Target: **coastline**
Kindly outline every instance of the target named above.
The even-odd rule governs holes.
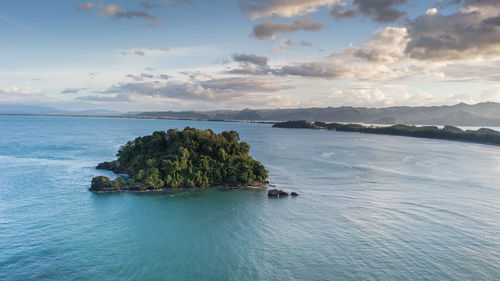
[[[124,192],[143,193],[166,192],[175,192],[179,191],[198,190],[214,189],[231,190],[239,190],[243,189],[252,190],[260,190],[264,191],[271,185],[267,184],[263,184],[261,185],[255,185],[235,186],[231,186],[217,185],[201,187],[177,188],[170,188],[168,187],[156,189],[112,189],[104,190],[106,189],[93,190],[89,187],[89,191],[96,193],[113,193]]]
[[[162,117],[143,116],[127,115],[77,115],[55,114],[10,114],[0,113],[0,116],[17,116],[40,117],[60,117],[83,118],[99,118],[122,119],[133,119],[156,120],[171,120],[192,121],[215,122],[222,122],[245,123],[270,124],[274,124],[278,121],[266,120],[234,120],[214,119],[192,118],[184,118]]]
[[[481,128],[477,130],[463,130],[457,127],[446,125],[441,129],[436,126],[421,126],[398,124],[390,126],[367,126],[359,124],[348,124],[317,122],[312,122],[304,120],[293,120],[295,121],[278,122],[273,125],[274,128],[306,129],[335,131],[384,135],[390,135],[408,137],[445,140],[472,143],[500,146],[500,132],[486,128]]]

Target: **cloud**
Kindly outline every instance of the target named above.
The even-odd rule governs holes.
[[[396,6],[407,3],[407,0],[351,0],[353,1],[339,3],[333,6],[330,13],[335,19],[339,20],[356,17],[362,15],[370,18],[375,21],[384,23],[393,22],[404,16],[405,12],[398,10]],[[350,8],[344,8],[349,5]]]
[[[492,81],[499,81],[498,64],[492,65],[500,59],[500,27],[498,23],[500,8],[495,1],[487,0],[481,1],[466,1],[458,12],[446,15],[440,14],[437,8],[432,8],[414,20],[410,20],[402,27],[388,27],[378,30],[374,37],[363,42],[358,47],[352,46],[323,58],[305,62],[286,65],[270,70],[276,75],[285,75],[331,79],[352,79],[372,81],[411,81],[473,81],[479,82]]]
[[[340,2],[340,0],[240,0],[240,8],[253,19],[275,17],[285,17],[287,18],[299,15],[304,15],[315,12],[320,7],[329,5]]]
[[[399,28],[397,27],[388,27],[380,31],[379,31],[377,35],[370,39],[363,42],[359,48],[349,48],[352,50],[355,57],[362,58],[374,63],[391,64],[397,63],[406,58],[405,47],[409,41],[407,29],[403,27]]]
[[[312,46],[312,43],[311,43],[307,41],[297,41],[292,39],[286,38],[284,38],[275,46],[269,51],[272,53],[291,53],[284,50],[286,47],[295,46]]]
[[[163,24],[163,21],[148,13],[143,11],[136,11],[132,10],[128,11],[123,10],[121,6],[117,4],[112,4],[106,5],[98,5],[99,10],[98,14],[102,17],[112,17],[117,20],[126,18],[132,20],[135,18],[141,18],[146,19],[154,23],[159,24]]]
[[[408,0],[353,0],[353,4],[357,7],[360,13],[373,19],[374,21],[386,23],[395,21],[406,13],[394,8],[398,5],[405,4]]]
[[[340,20],[357,17],[359,14],[357,10],[355,9],[346,9],[345,10],[344,5],[334,5],[330,12],[330,15],[334,17],[336,20]]]
[[[251,63],[260,66],[267,66],[268,59],[266,57],[253,55],[254,54],[233,54],[232,57],[234,61],[238,62],[247,63]]]
[[[156,48],[161,51],[168,52],[170,49],[168,47],[164,46],[159,46],[161,47]]]
[[[296,65],[286,66],[279,69],[272,71],[277,75],[281,76],[286,75],[306,77],[310,77],[332,79],[337,79],[344,78],[348,77],[351,72],[349,68],[344,66],[338,65],[333,63],[323,62],[312,62],[310,63],[304,63]]]
[[[437,12],[429,13],[420,16],[408,24],[408,35],[410,39],[406,48],[406,52],[410,57],[421,60],[456,60],[478,58],[494,58],[500,56],[500,26],[498,22],[500,14],[500,7],[492,1],[466,1],[472,4],[465,4],[459,12],[448,15],[442,15]]]
[[[168,5],[181,4],[187,4],[191,5],[195,3],[194,2],[190,0],[163,0],[162,2]]]
[[[347,1],[339,0],[240,0],[240,8],[253,19],[264,18],[272,18],[281,17],[288,18],[300,15],[304,15],[315,12],[321,7],[332,6],[331,15],[337,19],[342,19],[355,17],[359,15],[363,15],[369,17],[378,22],[392,22],[400,18],[405,13],[394,7],[406,3],[408,0],[351,0]],[[348,4],[353,8],[344,8]]]
[[[85,3],[81,5],[77,6],[77,8],[76,9],[80,11],[87,11],[91,9],[95,6],[95,3],[91,2],[86,2],[88,3]]]
[[[139,4],[142,8],[147,10],[152,9],[158,8],[161,6],[157,4],[152,4],[146,1],[142,1],[144,2],[140,2]]]
[[[500,102],[500,86],[498,85],[494,85],[496,86],[489,87],[483,90],[481,96],[481,100],[486,101],[496,102]]]
[[[79,100],[93,102],[101,103],[114,102],[129,102],[134,101],[132,97],[128,95],[120,94],[122,95],[96,95],[80,96],[75,99]]]
[[[343,105],[348,104],[352,106],[367,107],[376,107],[403,106],[413,105],[414,106],[451,104],[455,104],[464,100],[464,96],[445,96],[441,97],[435,96],[423,91],[410,91],[405,87],[376,86],[364,85],[351,85],[350,87],[342,88],[334,88],[324,93],[320,93],[318,100],[321,104],[332,104]]]
[[[259,39],[269,39],[274,38],[276,33],[287,33],[299,31],[317,31],[326,27],[326,26],[321,23],[312,21],[308,19],[302,20],[295,20],[290,24],[281,23],[277,23],[266,21],[253,27],[253,31],[252,35]]]
[[[436,8],[431,8],[427,10],[425,14],[428,15],[434,15],[438,13],[438,9]]]
[[[8,88],[0,88],[0,95],[17,96],[29,96],[36,95],[40,93],[40,89],[34,89],[30,87],[23,87],[23,88],[16,86],[12,86]]]
[[[265,93],[275,92],[292,88],[289,86],[284,86],[277,83],[275,79],[265,78],[260,77],[256,78],[244,77],[232,77],[228,78],[224,78],[205,80],[204,81],[192,80],[188,82],[153,82],[131,83],[122,83],[111,87],[104,92],[104,94],[122,94],[174,99],[194,101],[198,100],[203,101],[211,101],[215,102],[220,101],[237,100]]]
[[[233,54],[232,57],[233,61],[239,63],[240,68],[236,69],[232,69],[225,72],[229,74],[250,75],[260,75],[269,73],[268,59],[267,57],[259,56],[252,54]]]
[[[231,59],[227,57],[221,57],[216,59],[211,63],[223,65],[227,64],[231,62]]]
[[[76,94],[83,90],[86,90],[86,88],[67,88],[60,92],[63,94]]]
[[[165,22],[164,21],[157,18],[146,12],[140,11],[126,11],[124,12],[120,12],[114,15],[114,18],[118,19],[127,18],[127,19],[142,18],[146,19],[154,23],[158,24],[162,24]]]
[[[141,81],[145,81],[145,78],[140,75],[127,74],[126,77],[131,78],[135,81],[139,82]]]
[[[364,42],[358,47],[353,46],[345,49],[341,52],[332,54],[319,60],[288,65],[272,70],[275,75],[281,76],[285,75],[331,79],[356,78],[360,80],[387,80],[408,75],[409,70],[407,65],[400,65],[407,57],[405,53],[405,46],[408,41],[406,28],[387,27],[381,30],[372,38]]]
[[[119,13],[122,12],[122,9],[120,5],[114,4],[110,4],[106,6],[101,4],[99,5],[98,6],[99,10],[98,14],[102,17],[114,16]]]
[[[48,98],[38,89],[29,87],[25,87],[11,86],[12,87],[0,88],[0,102],[20,102],[31,101],[39,99],[45,100]]]

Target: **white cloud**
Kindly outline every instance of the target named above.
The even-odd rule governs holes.
[[[98,4],[99,12],[99,16],[103,17],[114,16],[119,13],[122,12],[122,9],[120,5],[114,4],[104,5],[100,4],[99,6]]]
[[[431,8],[427,10],[425,14],[428,15],[434,15],[438,13],[438,10],[435,8]]]
[[[40,90],[38,89],[34,89],[30,87],[24,87],[10,86],[12,87],[4,88],[0,88],[0,95],[11,95],[13,96],[18,95],[22,95],[24,96],[29,95],[27,96],[35,95],[40,93]]]
[[[340,0],[242,0],[239,7],[253,19],[256,19],[266,17],[293,17],[299,15],[303,15],[315,12],[318,8],[340,2]]]

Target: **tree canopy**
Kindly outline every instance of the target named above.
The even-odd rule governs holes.
[[[226,131],[216,135],[211,129],[203,130],[187,127],[183,130],[171,129],[166,132],[158,130],[149,136],[140,137],[128,142],[120,148],[117,154],[118,160],[102,163],[97,167],[127,174],[132,178],[129,183],[111,181],[109,186],[116,189],[120,185],[124,186],[138,185],[142,189],[182,188],[203,187],[222,185],[253,185],[266,183],[268,173],[264,166],[249,155],[250,148],[249,144],[240,140],[239,134],[235,131]]]

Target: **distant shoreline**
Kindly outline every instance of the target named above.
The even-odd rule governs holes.
[[[416,106],[371,107],[355,107],[351,106],[329,107],[284,108],[264,109],[228,109],[201,111],[191,110],[174,111],[170,110],[158,111],[133,111],[123,112],[100,109],[73,111],[44,107],[0,104],[0,115],[32,116],[59,116],[70,117],[151,119],[170,120],[185,120],[256,123],[262,123],[266,124],[291,120],[302,120],[344,123],[372,124],[383,125],[404,124],[427,125],[449,125],[465,127],[500,127],[500,103],[485,102],[474,104],[466,104],[462,103],[448,106]]]
[[[348,124],[317,122],[312,122],[304,120],[292,120],[294,121],[278,122],[273,125],[274,128],[309,129],[319,129],[346,132],[353,132],[384,135],[391,135],[422,138],[448,140],[493,145],[500,146],[500,132],[487,128],[483,128],[476,130],[463,130],[457,127],[446,125],[441,129],[435,126],[412,126],[400,124],[385,127],[375,126],[366,126],[358,124]]]
[[[103,118],[126,119],[134,119],[157,120],[171,120],[194,121],[222,122],[247,123],[270,124],[274,124],[278,121],[264,120],[231,120],[213,119],[191,118],[184,118],[162,117],[158,117],[134,115],[77,115],[55,114],[18,114],[4,113],[0,113],[0,116],[15,116],[48,117],[62,117],[85,118]]]

